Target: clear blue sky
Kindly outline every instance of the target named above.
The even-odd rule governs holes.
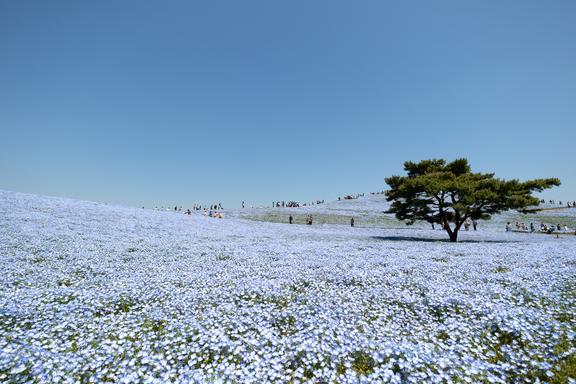
[[[385,176],[401,173],[404,160],[467,157],[476,171],[493,171],[502,178],[560,177],[564,185],[547,193],[551,198],[576,200],[576,1],[359,1],[216,1],[212,2],[168,1],[1,1],[0,10],[0,189],[145,206],[220,202],[230,206],[288,200],[333,199],[346,193],[383,190]]]

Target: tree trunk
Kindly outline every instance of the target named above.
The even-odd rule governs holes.
[[[455,226],[454,230],[451,229],[448,220],[445,218],[443,218],[443,226],[444,228],[447,232],[449,236],[450,240],[450,242],[456,242],[457,240],[458,229],[459,229],[458,225]]]
[[[457,242],[457,238],[458,232],[456,231],[454,231],[450,233],[449,232],[450,242]]]
[[[465,220],[460,221],[457,216],[454,225],[454,229],[449,231],[450,242],[457,242],[458,232],[462,225],[464,221]],[[459,214],[456,215],[459,216]]]

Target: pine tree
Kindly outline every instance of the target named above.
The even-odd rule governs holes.
[[[391,176],[384,180],[391,187],[386,193],[387,200],[392,202],[389,212],[395,214],[396,218],[406,221],[407,226],[419,221],[440,224],[447,232],[451,241],[456,243],[459,229],[466,220],[488,220],[493,214],[512,209],[527,213],[528,207],[539,205],[539,200],[532,196],[532,192],[540,192],[551,187],[560,185],[560,180],[556,178],[538,179],[521,182],[517,180],[504,180],[495,178],[493,173],[472,173],[467,159],[461,158],[448,163],[442,159],[423,160],[417,163],[406,161],[403,166],[408,176]]]

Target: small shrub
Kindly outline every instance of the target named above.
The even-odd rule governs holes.
[[[142,328],[146,331],[150,332],[161,333],[164,331],[166,324],[166,320],[161,320],[145,319],[142,325]]]
[[[290,315],[291,316],[285,316],[281,317],[273,322],[274,329],[277,329],[278,333],[283,336],[289,336],[295,334],[297,331],[296,318]]]
[[[441,341],[444,342],[449,339],[449,335],[447,331],[443,330],[442,330],[437,333],[436,338]]]
[[[357,374],[364,375],[368,375],[374,372],[375,367],[376,363],[373,357],[369,354],[365,352],[361,351],[356,351],[352,353],[352,368]]]
[[[227,254],[221,253],[220,253],[216,255],[216,260],[221,261],[226,261],[231,259],[231,256]]]

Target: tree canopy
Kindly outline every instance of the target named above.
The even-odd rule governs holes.
[[[517,179],[507,180],[495,178],[493,173],[472,173],[467,159],[461,158],[448,163],[442,159],[423,160],[417,163],[408,161],[403,164],[408,176],[391,176],[384,180],[391,187],[386,193],[387,200],[392,202],[389,212],[394,213],[397,218],[405,221],[409,225],[419,221],[440,224],[447,232],[452,242],[457,241],[458,232],[466,220],[488,220],[493,214],[512,209],[525,213],[528,207],[539,205],[539,200],[531,194],[560,184],[560,180],[556,178],[538,179],[521,182]]]

